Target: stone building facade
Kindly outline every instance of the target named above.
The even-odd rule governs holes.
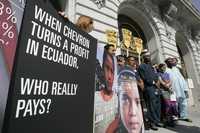
[[[171,57],[177,57],[179,61],[179,66],[183,71],[186,78],[194,82],[190,82],[189,85],[193,93],[194,103],[198,106],[198,97],[200,97],[199,87],[200,85],[200,13],[195,6],[195,0],[172,0],[174,1],[166,0],[83,0],[72,0],[65,1],[61,2],[66,13],[69,18],[72,22],[76,22],[77,18],[81,15],[88,15],[94,19],[94,25],[95,29],[92,31],[91,35],[98,39],[98,46],[100,47],[106,45],[107,41],[106,36],[106,30],[113,30],[117,32],[119,40],[117,46],[117,50],[120,54],[122,52],[120,40],[120,36],[121,28],[133,27],[129,29],[136,33],[135,35],[143,39],[144,47],[148,49],[151,54],[151,56],[153,63],[162,63],[166,58]]]

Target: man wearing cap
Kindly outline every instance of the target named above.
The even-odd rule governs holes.
[[[177,62],[178,60],[175,58],[167,58],[165,61],[166,65],[167,63],[168,69],[166,71],[169,73],[172,84],[172,89],[175,91],[177,103],[178,103],[179,114],[180,116],[180,120],[189,121],[187,122],[192,122],[188,117],[187,105],[188,91],[189,89],[187,84],[184,78],[177,67],[176,68]]]

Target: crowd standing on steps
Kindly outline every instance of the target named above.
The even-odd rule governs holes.
[[[110,107],[113,103],[117,105],[117,109],[115,117],[111,119],[107,120],[101,128],[95,129],[95,132],[100,133],[142,133],[146,130],[150,129],[157,130],[161,127],[171,126],[172,127],[176,126],[176,121],[183,120],[188,122],[192,122],[188,117],[187,103],[188,95],[188,86],[183,76],[177,67],[177,58],[168,57],[163,63],[157,64],[151,64],[151,58],[150,53],[146,52],[142,55],[142,60],[138,62],[138,58],[134,56],[115,55],[116,50],[115,46],[111,44],[107,44],[104,48],[102,65],[97,58],[96,63],[96,77],[95,98],[98,97],[98,100],[101,101],[102,107]],[[89,34],[94,28],[94,22],[91,17],[82,15],[78,19],[75,25],[81,30]],[[117,71],[117,88],[115,91],[113,87],[115,75],[115,71]],[[69,21],[67,17],[63,12],[58,12],[65,20]],[[95,113],[98,114],[99,109],[95,108]],[[143,62],[140,65],[139,62]],[[117,63],[117,66],[114,65]]]

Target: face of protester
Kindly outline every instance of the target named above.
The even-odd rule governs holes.
[[[146,55],[144,58],[144,63],[149,64],[151,63],[151,60],[150,55]]]
[[[115,55],[116,50],[115,47],[112,46],[111,45],[107,51],[109,54],[114,55]]]
[[[173,58],[172,61],[173,66],[176,66],[177,64],[177,59],[175,58]]]
[[[136,62],[134,57],[130,57],[128,60],[128,64],[133,67],[136,67]]]
[[[177,66],[176,65],[176,60],[172,59],[174,58],[169,58],[171,59],[168,59],[168,63],[169,67]]]
[[[118,65],[123,66],[125,65],[125,61],[124,57],[119,57],[118,61]]]
[[[162,68],[161,66],[161,71],[164,72],[166,71],[166,67],[165,64]]]
[[[169,57],[166,61],[167,67],[170,68],[172,67],[172,59],[170,58]]]
[[[105,57],[105,62],[103,67],[104,71],[105,78],[108,84],[108,90],[111,91],[112,91],[112,87],[114,78],[114,70],[113,65],[114,67],[112,56],[111,55],[107,55],[106,59]]]
[[[142,113],[140,101],[138,90],[136,82],[132,81],[133,82],[122,82],[121,85],[121,89],[119,99],[120,97],[120,112],[122,120],[122,121],[128,132],[129,133],[140,133],[140,130],[141,132],[143,122]]]

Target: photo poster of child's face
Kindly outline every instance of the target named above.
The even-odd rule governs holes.
[[[121,132],[134,133],[143,133],[144,131],[143,115],[140,97],[136,79],[135,77],[135,73],[132,71],[131,71],[125,67],[122,71],[119,72],[118,77],[118,95],[119,103],[120,121],[121,122],[123,129],[126,130]]]
[[[116,59],[115,55],[111,55],[105,50],[103,45],[98,45],[97,51],[96,68],[96,80],[95,78],[96,83],[95,90],[96,88],[95,95],[94,116],[94,133],[143,133],[144,131],[143,117],[139,93],[137,85],[137,81],[136,81],[134,72],[127,70],[127,72],[125,67],[122,71],[125,70],[125,72],[122,72],[122,77],[119,76],[120,72],[118,74]],[[126,74],[130,76],[130,79],[124,80],[119,79],[121,78]]]

